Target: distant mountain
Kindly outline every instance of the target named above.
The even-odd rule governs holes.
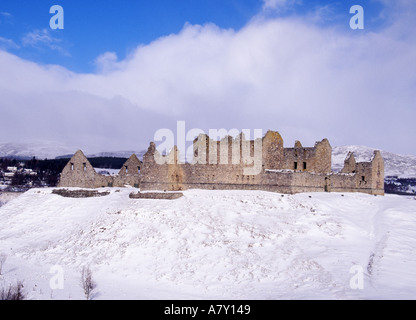
[[[112,157],[129,158],[132,154],[136,154],[137,157],[142,160],[143,156],[146,152],[146,150],[141,150],[143,151],[125,151],[107,152],[103,152],[92,154],[87,154],[86,156],[90,158],[99,157]]]
[[[86,154],[86,157],[89,158],[112,157],[117,158],[129,158],[132,154],[136,154],[139,159],[142,160],[143,156],[146,151],[142,150],[143,151],[124,151],[106,152],[102,152],[91,154]],[[73,152],[72,154],[68,154],[57,156],[56,159],[72,158],[71,157],[73,156]]]
[[[38,159],[54,159],[71,158],[78,149],[77,147],[65,146],[55,142],[46,141],[42,142],[12,143],[0,143],[0,158],[13,158],[22,160],[26,160],[35,157]],[[140,151],[125,151],[103,152],[91,154],[86,154],[86,156],[90,158],[101,157],[112,157],[129,158],[134,152],[141,160],[146,150],[142,150]]]
[[[416,178],[416,156],[410,155],[400,155],[380,150],[385,163],[385,176],[397,176],[400,178]],[[333,171],[339,171],[343,168],[345,159],[349,151],[354,153],[355,158],[357,162],[370,161],[373,155],[375,149],[373,148],[362,146],[354,146],[349,146],[333,147],[332,158],[332,167]]]
[[[35,157],[39,159],[53,159],[59,155],[68,154],[73,154],[76,152],[76,148],[65,146],[52,142],[45,141],[43,142],[38,142],[16,143],[0,143],[0,157],[5,158],[14,158],[23,160],[28,159]]]

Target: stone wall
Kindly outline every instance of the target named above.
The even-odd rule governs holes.
[[[167,156],[160,155],[152,142],[144,158],[143,169],[140,181],[140,190],[165,190],[174,191],[190,189],[228,189],[263,190],[285,193],[337,191],[342,192],[364,192],[374,194],[384,194],[384,189],[380,188],[384,179],[384,165],[380,155],[375,156],[372,162],[356,163],[352,155],[346,160],[346,165],[341,174],[331,172],[331,163],[332,149],[327,139],[317,142],[314,147],[303,147],[298,140],[293,148],[284,148],[282,138],[278,132],[268,131],[262,139],[261,164],[261,171],[257,174],[246,174],[244,170],[253,165],[244,160],[243,151],[243,144],[249,152],[248,156],[255,159],[255,141],[245,141],[243,134],[235,138],[226,137],[219,141],[212,141],[207,135],[200,135],[194,142],[194,160],[190,163],[179,163],[178,158],[179,151],[175,146]],[[241,155],[239,159],[234,157],[237,154]]]
[[[346,159],[344,161],[344,166],[342,170],[340,171],[343,173],[355,173],[356,167],[356,161],[353,153],[351,152],[350,151],[347,155]]]
[[[143,158],[143,164],[134,154],[125,163],[116,177],[101,176],[97,174],[81,151],[77,152],[63,170],[59,186],[93,188],[109,186],[120,187],[127,185],[138,187],[143,190],[179,191],[189,189],[230,189],[261,190],[285,193],[312,192],[364,192],[372,194],[384,194],[384,163],[379,151],[375,153],[371,162],[356,162],[353,154],[349,154],[340,173],[331,172],[332,147],[327,139],[317,142],[314,147],[305,147],[297,140],[293,148],[284,148],[282,138],[278,132],[268,131],[262,139],[245,140],[243,133],[234,138],[228,136],[215,142],[206,135],[200,135],[193,141],[194,157],[190,163],[180,163],[179,151],[176,146],[164,157],[157,150],[155,145],[152,141]]]
[[[384,195],[384,161],[379,151],[375,151],[372,159],[368,162],[356,162],[354,155],[351,153],[348,154],[344,162],[344,167],[339,175],[339,176],[343,178],[337,181],[337,189],[348,188],[353,191],[379,195]],[[346,181],[350,181],[348,185],[346,185]]]
[[[64,168],[61,174],[60,178],[59,187],[69,187],[92,188],[96,188],[110,185],[111,177],[102,176],[96,173],[96,172],[90,163],[81,150],[78,150],[70,160]]]
[[[380,195],[384,195],[384,161],[379,150],[378,152],[378,150],[374,152],[373,160],[372,158],[371,163],[372,169],[371,176],[371,185],[372,193],[375,194]]]
[[[274,170],[280,169],[287,168],[286,164],[284,151],[283,144],[283,140],[281,136],[278,132],[268,131],[262,140],[262,164],[263,170],[269,169]]]
[[[147,192],[141,193],[143,192],[139,192],[137,193],[131,193],[129,194],[129,198],[134,199],[155,199],[170,200],[174,200],[179,198],[183,196],[183,193],[177,192]]]
[[[106,176],[98,174],[95,170],[82,151],[78,150],[66,165],[61,173],[58,187],[73,187],[88,188],[113,187],[122,187],[126,185],[135,187],[139,187],[140,174],[139,171],[141,164],[136,155],[132,155],[123,166],[117,176]]]
[[[123,165],[119,172],[117,176],[113,177],[113,187],[122,187],[126,185],[131,186],[138,188],[140,179],[140,172],[142,167],[142,163],[134,153]]]
[[[110,194],[110,192],[108,191],[100,192],[96,190],[76,190],[60,189],[56,189],[52,191],[52,194],[56,194],[62,196],[62,197],[75,198],[82,198],[99,197],[106,196]]]

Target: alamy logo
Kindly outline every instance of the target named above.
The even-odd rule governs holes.
[[[49,24],[51,29],[55,30],[58,29],[64,29],[64,11],[62,6],[58,5],[54,5],[50,7],[50,14],[54,14],[55,15],[51,17]]]
[[[350,268],[350,273],[354,275],[350,278],[350,288],[354,290],[360,289],[360,290],[364,289],[364,270],[362,266],[358,265],[355,265]]]
[[[54,274],[53,275],[50,279],[49,284],[50,288],[53,290],[59,289],[60,290],[64,289],[64,271],[61,265],[52,265],[49,271],[50,274]]]
[[[351,17],[350,22],[350,28],[354,30],[359,29],[364,29],[364,10],[362,6],[358,5],[355,5],[350,8],[350,13],[355,15]]]
[[[160,165],[165,164],[185,163],[186,162],[193,164],[244,164],[244,175],[256,175],[260,173],[262,169],[262,129],[254,129],[254,140],[250,141],[251,133],[249,129],[244,129],[240,132],[236,129],[227,130],[225,129],[209,129],[208,137],[202,129],[192,129],[186,132],[185,127],[185,121],[177,121],[176,143],[178,154],[172,152],[175,142],[175,134],[169,129],[160,129],[155,132],[154,139],[155,142],[161,142],[157,148],[159,152],[155,154],[155,162]],[[186,149],[186,142],[194,142]],[[224,137],[219,142],[213,139]],[[227,138],[234,136],[231,140]],[[168,154],[165,156],[161,155],[164,153]]]

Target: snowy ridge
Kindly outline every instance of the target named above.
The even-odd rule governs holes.
[[[410,155],[400,155],[384,151],[381,150],[381,154],[384,160],[385,166],[385,176],[397,176],[400,178],[416,178],[416,156]],[[362,146],[343,146],[341,147],[333,147],[332,156],[332,169],[335,171],[339,171],[343,168],[345,159],[348,153],[349,152],[353,152],[357,162],[369,161],[373,158],[374,148]]]
[[[16,143],[0,143],[0,157],[8,158],[29,159],[33,158],[34,156],[39,159],[53,159],[59,155],[68,154],[72,154],[76,152],[76,148],[71,147],[62,145],[55,142],[45,141],[40,142]]]
[[[37,142],[17,143],[0,143],[0,157],[8,158],[29,159],[35,157],[38,159],[45,159],[66,158],[70,157],[80,148],[76,147],[63,145],[57,142],[49,141],[35,141]],[[145,149],[140,151],[125,151],[103,152],[86,154],[87,157],[116,157],[129,158],[134,153],[141,159],[145,152]]]
[[[32,189],[0,208],[0,228],[1,250],[8,255],[0,285],[23,280],[29,299],[84,299],[79,284],[80,268],[88,264],[98,285],[95,299],[306,299],[324,298],[329,299],[416,298],[416,260],[414,231],[416,227],[416,202],[414,198],[392,195],[381,197],[362,194],[316,193],[292,195],[284,195],[260,191],[214,191],[192,190],[184,191],[184,197],[173,201],[128,199],[129,189],[104,188],[111,193],[106,197],[84,199],[64,198],[51,193],[52,189]],[[53,290],[48,286],[52,276],[49,272],[51,265],[60,265],[66,273],[64,290]],[[364,288],[356,291],[350,287],[351,267],[359,265],[364,272]]]
[[[102,152],[93,154],[89,154],[86,156],[92,158],[97,157],[114,157],[129,158],[132,154],[136,154],[136,156],[140,159],[142,159],[147,150],[142,150],[140,151],[122,151],[106,152]]]

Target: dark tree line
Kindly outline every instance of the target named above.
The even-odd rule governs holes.
[[[45,186],[55,187],[59,181],[60,174],[70,159],[47,159],[41,160],[34,157],[29,160],[23,160],[4,158],[0,158],[0,167],[4,173],[7,169],[7,167],[20,167],[21,163],[23,169],[30,169],[37,173],[36,175],[31,175],[26,173],[22,170],[17,171],[12,179],[11,184],[13,186],[23,186],[30,185],[34,187]],[[100,157],[98,158],[92,158],[88,159],[94,168],[120,169],[127,160],[127,158],[107,157]],[[1,173],[0,178],[2,178]]]
[[[0,169],[2,169],[2,171],[6,171],[7,167],[13,167],[17,166],[18,162],[16,159],[0,158]]]
[[[114,169],[121,169],[123,165],[127,160],[127,158],[111,157],[98,157],[96,158],[90,158],[88,159],[93,167],[97,168]]]
[[[390,193],[403,195],[416,194],[415,192],[410,192],[409,189],[416,189],[416,178],[396,178],[394,179],[386,179],[384,184],[385,192],[386,193]]]

